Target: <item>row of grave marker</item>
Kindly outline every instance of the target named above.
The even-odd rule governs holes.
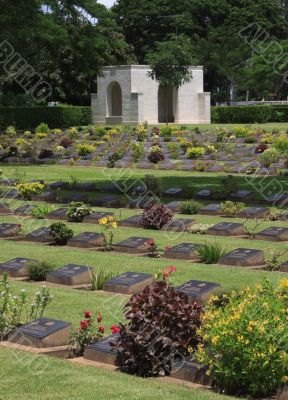
[[[107,280],[104,284],[103,291],[128,295],[140,293],[147,286],[155,281],[154,275],[145,273],[133,272],[127,272]],[[48,273],[46,280],[49,283],[73,287],[91,285],[91,267],[74,264],[69,264],[58,269]],[[176,288],[179,292],[185,293],[191,301],[205,302],[212,293],[219,289],[221,285],[217,283],[202,281],[192,280],[181,285]],[[23,278],[28,276],[28,265],[36,261],[35,259],[25,258],[20,257],[0,264],[0,274],[7,272],[11,277],[18,278]]]
[[[228,222],[220,222],[208,228],[207,235],[240,237],[245,236],[246,232],[244,225],[242,223]],[[267,228],[255,234],[255,240],[261,240],[277,242],[284,242],[288,241],[288,227],[275,227]],[[195,220],[189,219],[173,219],[162,228],[163,231],[185,232],[196,223]],[[39,228],[39,229],[25,236],[24,240],[46,243],[51,243],[50,228]],[[14,237],[18,236],[21,227],[17,224],[2,223],[0,226],[0,238]],[[98,239],[93,232],[85,232],[71,239],[69,245],[77,247],[77,240],[80,244],[84,235],[92,240],[96,240],[96,243],[91,243],[91,247],[97,245],[101,246],[101,237],[103,242],[103,236],[99,234]],[[141,216],[136,215],[119,223],[123,226],[138,228],[142,227],[140,221]],[[94,223],[99,221],[100,217],[112,215],[109,213],[95,213],[86,218]],[[61,219],[61,215],[66,218],[66,213],[61,209],[55,211],[54,215],[56,219]],[[118,243],[115,247],[119,247]],[[83,247],[89,247],[88,245]]]

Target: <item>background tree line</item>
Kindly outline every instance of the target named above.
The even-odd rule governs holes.
[[[0,0],[0,43],[6,39],[50,84],[53,90],[51,99],[71,104],[89,104],[90,93],[96,91],[96,78],[104,65],[115,65],[123,63],[145,63],[159,50],[159,42],[169,43],[180,37],[189,41],[189,61],[193,56],[194,64],[205,66],[205,91],[211,91],[213,101],[229,101],[237,89],[237,99],[245,99],[249,92],[249,99],[285,98],[288,93],[286,81],[286,62],[288,75],[288,0],[118,0],[113,8],[109,11],[95,0],[48,0],[44,2],[37,0]],[[0,82],[1,104],[28,104],[32,101],[14,81],[12,76],[7,75],[0,66]],[[244,40],[240,33],[252,24],[261,28],[260,33],[250,33],[250,40]],[[167,50],[169,59],[169,44]]]

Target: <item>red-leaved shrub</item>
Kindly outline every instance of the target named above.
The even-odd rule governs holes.
[[[165,205],[161,204],[153,204],[146,208],[142,214],[141,223],[145,228],[150,229],[159,230],[172,219],[173,215],[173,214]]]
[[[169,284],[169,279],[167,279],[167,272],[162,274],[164,279],[146,287],[142,293],[134,295],[125,307],[125,316],[128,322],[127,325],[120,324],[120,330],[119,337],[114,345],[117,350],[117,364],[121,371],[143,377],[158,376],[162,376],[170,373],[174,362],[180,362],[189,357],[192,349],[194,350],[198,344],[199,340],[196,332],[201,325],[200,318],[203,308],[198,303],[190,304],[186,295],[178,292]],[[168,275],[175,270],[174,266],[170,268]]]

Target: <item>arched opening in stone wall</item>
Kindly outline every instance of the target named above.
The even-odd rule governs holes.
[[[121,87],[118,82],[115,81],[110,83],[107,90],[107,116],[110,117],[114,117],[114,116],[118,117],[122,116],[122,92]]]
[[[164,86],[159,86],[158,93],[158,122],[161,123],[173,123],[175,120],[175,116],[177,91],[174,87]]]

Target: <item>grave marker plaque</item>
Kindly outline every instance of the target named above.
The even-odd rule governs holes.
[[[239,223],[234,223],[224,222],[215,225],[209,228],[208,227],[207,233],[208,235],[225,236],[240,236],[245,234],[245,230],[243,225]]]
[[[96,206],[101,207],[119,207],[121,204],[121,199],[118,197],[114,195],[106,195],[108,196],[99,197],[101,198],[91,200],[91,202],[90,203]]]
[[[98,224],[100,219],[104,218],[105,217],[114,216],[114,213],[108,212],[97,212],[86,216],[85,218],[84,216],[83,223],[96,224]]]
[[[162,227],[162,231],[185,232],[187,231],[195,224],[195,220],[190,219],[186,219],[182,218],[183,219],[175,219],[170,221]]]
[[[40,243],[52,243],[53,241],[53,239],[51,235],[51,231],[50,228],[46,227],[42,227],[44,228],[40,228],[30,233],[25,236],[25,241],[35,242]]]
[[[222,213],[221,205],[220,204],[212,203],[214,204],[210,204],[203,207],[198,210],[198,214],[203,215],[221,215]]]
[[[288,228],[280,227],[270,227],[258,233],[255,238],[257,240],[263,240],[280,242],[281,241],[288,241]]]
[[[86,266],[79,265],[73,264],[69,264],[59,269],[51,272],[47,276],[47,282],[58,284],[71,286],[78,285],[83,285],[90,284],[91,280],[91,271],[90,267]]]
[[[102,246],[104,242],[104,237],[103,235],[99,233],[89,232],[84,232],[72,238],[68,241],[67,246],[82,248],[90,248]]]
[[[2,274],[6,272],[12,277],[26,277],[27,275],[27,268],[28,264],[36,261],[35,259],[25,258],[15,258],[15,259],[8,261],[4,263],[0,264],[0,274]]]
[[[239,248],[227,254],[221,258],[220,257],[219,264],[234,266],[247,267],[254,266],[264,266],[265,264],[265,259],[263,251],[259,250],[249,249],[243,248]]]
[[[119,336],[119,334],[114,334],[89,345],[85,348],[84,357],[87,360],[89,360],[107,364],[114,365],[115,365],[116,358],[117,354],[117,351],[113,351],[113,348],[111,347],[111,343],[115,343]]]
[[[235,192],[230,195],[229,197],[231,200],[240,201],[244,201],[251,200],[253,197],[253,193],[251,191],[241,190],[236,192]]]
[[[67,219],[67,214],[66,216],[67,210],[67,208],[60,208],[55,210],[54,210],[47,215],[47,218],[50,219],[57,220],[61,220],[66,221]]]
[[[120,221],[119,224],[120,226],[127,227],[138,228],[142,228],[143,226],[141,223],[142,216],[140,215],[136,215]]]
[[[196,198],[205,200],[206,199],[210,199],[212,194],[211,190],[202,190],[196,193]]]
[[[0,215],[4,215],[11,214],[11,212],[9,208],[6,204],[0,203]]]
[[[94,191],[96,189],[95,184],[96,183],[90,182],[78,182],[80,183],[76,183],[73,187],[73,190],[83,191],[85,192],[90,191]]]
[[[69,182],[59,181],[55,181],[57,182],[54,182],[50,184],[49,185],[49,189],[55,189],[53,190],[59,189],[63,189],[61,190],[68,189],[69,189]]]
[[[238,217],[242,218],[251,219],[257,219],[264,218],[270,214],[270,210],[269,208],[261,207],[251,207],[241,211],[238,215]]]
[[[71,327],[70,323],[64,321],[45,318],[40,318],[29,323],[21,326],[15,329],[11,334],[8,339],[8,341],[22,345],[31,347],[42,348],[62,346],[68,345],[69,338]]]
[[[200,245],[199,244],[187,243],[182,243],[175,246],[168,248],[165,249],[164,256],[166,258],[185,260],[189,260],[194,261],[198,259],[199,258],[197,252],[200,247]]]
[[[14,210],[13,214],[16,215],[25,217],[30,216],[33,210],[36,206],[34,205],[23,205]]]
[[[202,281],[192,280],[177,287],[176,290],[187,295],[190,302],[198,301],[202,303],[203,303],[207,302],[210,297],[213,293],[215,293],[220,290],[221,285],[217,283]]]
[[[152,245],[148,244],[154,239],[142,237],[131,237],[119,243],[114,246],[114,250],[118,252],[130,253],[134,254],[141,253],[147,253]]]
[[[171,197],[181,197],[183,195],[184,191],[183,189],[179,188],[170,188],[166,190],[163,193],[163,195]]]
[[[183,203],[182,201],[174,201],[172,202],[171,202],[167,204],[166,205],[166,206],[170,211],[178,213],[181,211],[181,207]]]
[[[141,273],[133,272],[127,272],[105,282],[103,289],[108,292],[118,293],[125,294],[131,294],[138,293],[142,292],[145,287],[150,284],[154,281],[154,276],[150,274]]]
[[[286,272],[287,274],[288,270],[288,260],[287,262],[283,263],[280,268],[281,273],[282,272]]]
[[[15,237],[19,234],[21,227],[19,224],[2,223],[1,225],[0,223],[0,238],[4,238]]]

